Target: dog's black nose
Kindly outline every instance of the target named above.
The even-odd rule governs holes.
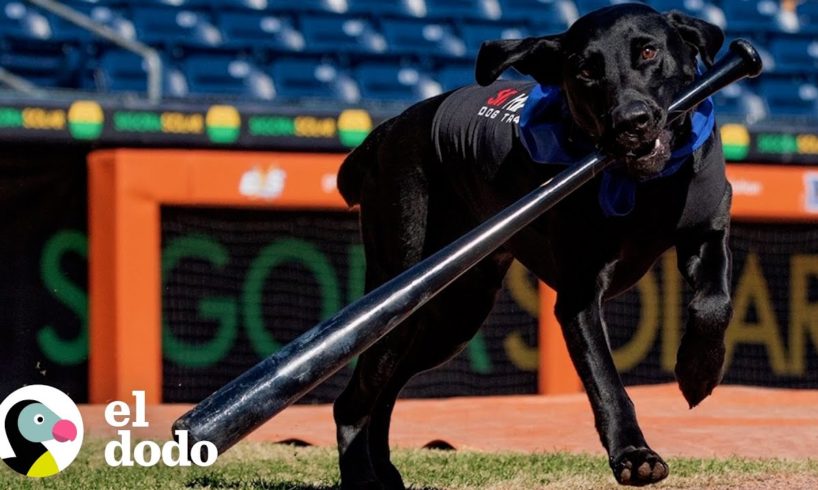
[[[652,115],[650,109],[646,103],[642,101],[632,101],[619,106],[612,112],[612,121],[615,130],[623,132],[634,132],[641,131],[647,128],[652,121]]]

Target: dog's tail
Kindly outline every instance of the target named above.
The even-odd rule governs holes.
[[[384,128],[389,122],[387,121],[374,129],[361,144],[349,153],[340,167],[337,177],[337,185],[338,189],[348,205],[353,206],[360,203],[364,180],[371,167],[376,163],[377,151],[382,135],[386,132]]]

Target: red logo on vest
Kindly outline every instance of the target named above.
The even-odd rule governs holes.
[[[499,91],[496,96],[488,99],[487,101],[487,105],[492,106],[500,106],[506,102],[510,98],[520,91],[510,88],[508,89],[504,89]]]

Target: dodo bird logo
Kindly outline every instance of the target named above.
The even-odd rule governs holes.
[[[17,390],[4,399],[0,406],[0,457],[9,467],[26,476],[39,478],[55,475],[70,465],[79,453],[82,443],[84,429],[80,412],[77,407],[67,395],[58,389],[44,385],[30,385]]]

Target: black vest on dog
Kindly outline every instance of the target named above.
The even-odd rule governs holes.
[[[473,85],[461,88],[449,94],[438,108],[432,123],[432,135],[438,159],[444,161],[475,165],[479,168],[491,168],[503,161],[515,148],[522,147],[532,161],[545,164],[569,165],[589,154],[594,148],[590,142],[569,138],[567,124],[561,122],[569,115],[564,98],[555,90],[550,93],[532,82],[499,81],[485,87]],[[695,168],[696,196],[689,196],[682,220],[692,225],[710,213],[719,202],[727,184],[723,165],[706,165]],[[700,105],[694,116],[691,140],[674,152],[664,171],[653,179],[667,177],[693,165],[688,163],[698,157],[700,148],[708,149],[715,133],[712,101]],[[605,216],[625,216],[633,210],[640,182],[615,169],[605,170],[600,184],[599,203]],[[707,195],[718,196],[712,203],[701,202],[700,198]],[[714,192],[701,192],[701,183]]]

